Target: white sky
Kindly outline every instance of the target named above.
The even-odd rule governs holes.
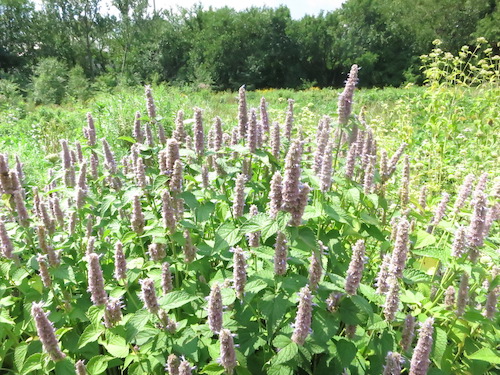
[[[168,9],[172,8],[175,10],[179,5],[185,8],[189,8],[196,4],[201,3],[206,10],[211,6],[214,8],[220,8],[226,6],[233,8],[238,11],[254,6],[261,7],[265,6],[275,8],[281,5],[285,5],[290,9],[292,18],[299,19],[306,15],[317,15],[322,10],[326,12],[335,10],[340,7],[345,0],[240,0],[236,1],[223,0],[155,0],[157,10],[162,9]],[[154,0],[149,0],[151,7]]]

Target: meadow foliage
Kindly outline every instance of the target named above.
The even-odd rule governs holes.
[[[100,113],[88,113],[82,139],[60,139],[45,186],[29,185],[22,159],[0,153],[1,214],[0,219],[0,361],[3,372],[19,374],[165,374],[267,374],[271,375],[306,374],[494,374],[499,368],[499,252],[500,181],[495,160],[485,156],[482,169],[461,165],[467,154],[458,160],[446,160],[464,141],[454,143],[460,114],[442,115],[449,128],[429,119],[424,128],[434,132],[400,137],[402,129],[383,129],[375,114],[352,112],[358,67],[354,65],[338,102],[338,116],[318,115],[314,127],[309,117],[313,111],[287,98],[277,103],[254,96],[255,109],[251,107],[245,87],[240,88],[231,118],[208,119],[205,110],[195,107],[191,120],[177,107],[175,119],[165,119],[154,89],[147,85],[145,113],[135,113],[142,107],[129,108],[128,128],[106,128],[99,120]],[[470,97],[430,88],[424,107],[429,115],[452,96],[457,103]],[[463,186],[447,176],[446,161],[463,174]],[[449,142],[450,148],[431,151],[418,141]],[[478,139],[485,155],[493,140]],[[469,153],[476,143],[472,139],[464,150]],[[401,115],[407,103],[395,105]],[[284,112],[274,109],[280,102],[286,108]]]

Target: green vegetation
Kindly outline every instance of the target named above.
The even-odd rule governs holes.
[[[12,81],[1,86],[5,99],[0,110],[0,251],[0,368],[7,373],[43,375],[162,374],[182,361],[179,373],[292,375],[333,373],[353,375],[406,374],[496,374],[500,368],[499,265],[500,169],[498,163],[499,108],[498,65],[495,58],[485,59],[474,48],[465,60],[433,50],[421,72],[428,86],[355,90],[352,112],[350,106],[358,69],[354,66],[343,93],[333,89],[228,91],[221,92],[160,84],[144,88],[117,88],[83,101],[63,100],[63,105],[40,105],[25,101]],[[36,71],[42,85],[51,85],[50,95],[56,97],[59,81],[45,79],[58,67]],[[60,80],[78,82],[83,75],[76,69]],[[258,109],[264,95],[270,130],[265,130],[265,114]]]
[[[57,72],[43,72],[51,66],[58,70],[58,83],[69,80],[69,96],[86,98],[89,89],[98,90],[113,88],[118,84],[127,85],[166,82],[171,84],[201,86],[219,90],[235,90],[244,83],[249,89],[276,88],[341,87],[351,65],[355,63],[362,67],[360,73],[361,85],[365,87],[399,86],[405,82],[422,83],[419,56],[430,51],[434,39],[441,39],[443,50],[456,51],[464,44],[473,46],[477,37],[486,37],[492,44],[493,54],[498,54],[499,30],[496,22],[500,10],[497,1],[491,0],[348,0],[338,10],[293,20],[287,7],[272,8],[252,8],[239,12],[229,8],[203,10],[199,4],[191,9],[167,10],[148,9],[148,0],[111,0],[111,12],[104,12],[104,0],[43,0],[40,10],[30,0],[0,0],[0,60],[1,78],[16,82],[26,95],[37,101],[58,102],[61,98],[58,90],[42,98],[37,96],[36,86]],[[89,83],[82,81],[83,74]]]

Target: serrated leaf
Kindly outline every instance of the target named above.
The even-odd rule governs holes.
[[[342,321],[349,325],[361,325],[365,323],[373,314],[373,310],[371,306],[367,300],[362,297],[358,295],[355,295],[350,297],[343,300],[340,305],[339,310]]]
[[[19,372],[22,368],[25,361],[28,349],[28,344],[24,343],[21,343],[15,348],[14,353],[14,363],[16,367]]]
[[[21,372],[23,375],[42,368],[42,354],[40,353],[36,353],[32,355],[25,361]]]
[[[108,362],[113,359],[112,357],[103,355],[97,355],[99,356],[94,356],[86,365],[87,372],[91,375],[97,375],[101,374],[106,370],[108,366]]]
[[[105,214],[105,213],[116,200],[116,196],[114,195],[106,195],[102,200],[102,202],[100,210],[100,214],[103,218]]]
[[[275,365],[277,366],[272,366],[267,370],[267,374],[270,375],[293,375],[293,370],[291,367],[280,365]]]
[[[225,371],[224,367],[221,365],[217,363],[211,363],[205,366],[204,366],[201,373],[211,375],[219,375],[224,373]]]
[[[354,187],[354,188],[349,189],[345,194],[346,199],[351,202],[354,206],[357,206],[359,204],[361,195],[359,189]]]
[[[162,308],[168,311],[168,310],[183,306],[184,305],[199,298],[199,297],[191,295],[183,291],[173,291],[164,296],[159,299],[159,303]]]
[[[340,339],[335,345],[337,350],[342,367],[343,368],[349,367],[349,366],[356,356],[357,352],[356,346],[351,342],[344,339]]]
[[[74,363],[68,358],[63,359],[63,360],[56,362],[55,367],[55,374],[58,375],[71,375],[76,374],[75,367]]]
[[[118,137],[118,140],[123,140],[130,143],[135,144],[136,142],[137,141],[133,138],[128,136],[122,136]]]
[[[101,326],[101,321],[104,315],[104,307],[102,306],[90,306],[86,314],[90,321],[94,326]]]
[[[437,241],[436,240],[435,236],[431,234],[424,230],[421,229],[416,232],[416,239],[414,249],[420,249],[428,246],[433,244]]]
[[[245,292],[250,293],[257,293],[266,288],[268,285],[265,281],[259,278],[260,279],[256,279],[249,282],[245,285]]]
[[[215,209],[215,204],[211,202],[206,202],[195,209],[195,213],[196,221],[200,223],[204,222],[208,220],[209,220]]]
[[[124,338],[118,335],[110,334],[107,340],[103,344],[107,351],[113,356],[119,358],[126,358],[129,353],[129,346]]]
[[[436,334],[435,335],[435,340],[433,348],[432,357],[432,358],[439,368],[441,368],[441,362],[444,354],[447,347],[447,336],[446,331],[436,326],[435,330]]]
[[[145,326],[148,322],[150,317],[150,313],[146,310],[139,310],[134,313],[132,317],[129,319],[125,325],[126,333],[126,338],[127,342],[131,342],[137,335]]]
[[[298,346],[295,342],[291,341],[290,343],[279,350],[277,354],[273,359],[273,361],[272,359],[273,365],[281,364],[289,361],[293,359],[298,353]]]
[[[235,227],[233,223],[223,223],[216,231],[215,238],[214,251],[217,252],[223,251],[236,244],[243,238],[241,234],[240,229]]]
[[[78,348],[82,348],[83,347],[87,344],[91,342],[95,342],[101,335],[104,331],[104,327],[102,325],[98,325],[90,324],[85,329],[79,339],[78,344]]]
[[[500,364],[500,356],[492,350],[489,348],[485,347],[480,349],[474,353],[467,357],[470,359],[475,360],[479,360],[487,362],[492,364],[496,364],[496,365]]]

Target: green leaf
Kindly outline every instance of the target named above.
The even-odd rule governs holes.
[[[355,295],[344,299],[341,303],[339,309],[341,320],[345,323],[351,325],[361,325],[367,322],[369,318],[373,315],[373,310],[371,306],[367,300],[362,297],[358,295]]]
[[[218,228],[216,232],[215,237],[214,251],[219,252],[225,250],[241,241],[242,237],[239,228],[236,228],[233,223],[228,222],[223,224]]]
[[[150,313],[146,310],[139,310],[134,313],[132,317],[129,319],[125,325],[126,333],[126,338],[127,342],[131,342],[137,335],[141,331],[142,331],[145,326],[148,322],[150,318]]]
[[[329,217],[338,222],[345,223],[349,223],[350,220],[349,215],[340,207],[341,206],[334,203],[329,205],[325,204],[323,205],[323,209]]]
[[[209,220],[215,209],[215,204],[211,202],[206,202],[195,209],[195,211],[196,221],[200,223]]]
[[[291,341],[290,343],[278,351],[277,355],[273,358],[273,365],[281,364],[289,361],[293,359],[298,353],[298,346],[295,342]]]
[[[107,351],[113,356],[119,358],[126,358],[129,353],[129,346],[124,338],[118,335],[110,334],[107,340],[103,344]]]
[[[267,370],[267,374],[270,375],[293,375],[293,369],[290,367],[278,364],[279,365],[273,366],[272,366]]]
[[[16,367],[19,371],[22,369],[24,361],[25,361],[28,349],[28,344],[24,343],[21,343],[15,348],[14,353],[14,363]]]
[[[283,348],[288,345],[293,341],[290,340],[292,339],[287,336],[281,334],[277,336],[276,337],[273,341],[273,345],[277,348]]]
[[[435,243],[436,241],[436,237],[424,230],[421,229],[416,232],[416,239],[414,249],[420,249],[426,247]]]
[[[87,344],[91,342],[95,342],[101,335],[104,331],[104,327],[102,325],[98,325],[90,324],[85,329],[80,337],[79,341],[78,342],[78,348],[82,348],[83,347]]]
[[[438,259],[444,263],[448,263],[448,262],[450,258],[450,252],[448,249],[433,247],[427,247],[424,249],[411,250],[414,255]]]
[[[344,339],[340,339],[335,345],[338,353],[338,358],[340,361],[343,369],[349,366],[356,356],[357,352],[356,346],[351,342]]]
[[[225,371],[224,367],[221,365],[217,363],[211,363],[205,366],[204,366],[201,372],[202,374],[215,375],[219,375],[224,373]]]
[[[301,227],[298,231],[297,243],[296,247],[302,250],[308,251],[309,252],[317,248],[317,241],[315,233],[308,227]]]
[[[446,331],[436,326],[435,330],[436,334],[435,335],[435,340],[433,348],[432,357],[432,358],[439,368],[441,368],[441,362],[444,354],[447,347],[447,336]]]
[[[71,375],[76,374],[75,367],[74,363],[68,358],[58,361],[55,365],[55,374],[58,375]]]
[[[293,305],[289,300],[284,298],[281,294],[276,295],[268,293],[264,296],[260,302],[260,308],[262,313],[267,319],[266,327],[267,326],[268,333],[273,333],[276,325],[282,320],[285,314],[289,307]]]
[[[197,199],[194,194],[188,191],[185,191],[179,195],[184,201],[191,209],[194,209],[199,206],[199,203]]]
[[[108,362],[113,359],[113,357],[102,355],[97,355],[99,356],[95,356],[87,363],[86,368],[90,375],[97,375],[101,374],[106,370],[108,366]]]
[[[245,292],[250,293],[257,293],[262,290],[266,288],[268,285],[265,281],[259,278],[260,279],[256,279],[249,282],[245,285]]]
[[[184,305],[199,298],[200,297],[194,296],[189,294],[184,291],[173,291],[159,299],[159,303],[162,308],[168,311],[168,310],[183,306]]]
[[[360,200],[360,193],[359,189],[354,187],[354,188],[349,189],[345,194],[346,199],[352,203],[352,205],[356,206],[359,204]]]
[[[484,347],[467,357],[470,359],[484,361],[492,364],[499,365],[500,363],[500,356],[491,349],[486,347]]]
[[[104,315],[104,307],[102,306],[91,306],[88,310],[86,314],[87,316],[94,326],[102,326],[101,321]]]
[[[42,367],[42,354],[40,353],[36,353],[32,355],[26,360],[20,373],[25,374],[27,374],[35,370],[41,369]]]
[[[133,138],[128,136],[122,136],[118,137],[118,140],[123,140],[130,143],[135,144],[136,142],[137,141]]]
[[[115,195],[107,195],[102,199],[102,203],[100,211],[100,214],[103,218],[106,212],[109,208],[116,200],[117,199]]]

